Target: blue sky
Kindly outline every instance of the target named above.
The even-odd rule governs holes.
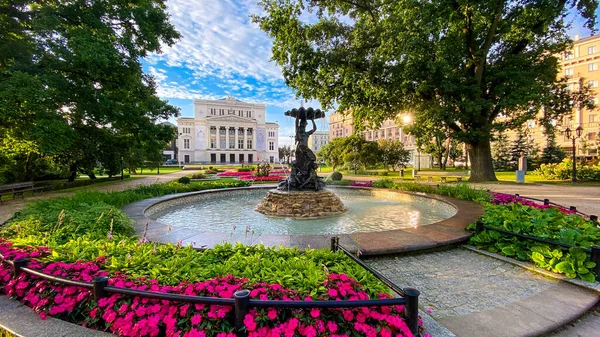
[[[151,55],[143,60],[144,70],[154,76],[158,85],[158,96],[181,109],[181,115],[185,117],[193,117],[193,99],[218,99],[230,95],[246,102],[263,103],[267,105],[267,120],[272,122],[279,121],[280,127],[280,142],[285,144],[291,142],[289,137],[293,132],[293,121],[283,116],[283,112],[300,105],[293,91],[285,85],[280,68],[270,60],[271,56],[271,39],[251,21],[248,14],[261,12],[261,8],[256,5],[257,0],[169,0],[167,4],[172,22],[183,37],[172,47],[163,47],[163,54]],[[582,24],[575,22],[570,35],[579,34],[583,37],[591,35],[587,29],[583,29]],[[317,125],[320,130],[327,130],[327,120],[320,120]],[[304,106],[320,107],[318,102],[309,102]]]

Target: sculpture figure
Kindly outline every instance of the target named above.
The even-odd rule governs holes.
[[[301,109],[294,109],[284,114],[295,118],[296,160],[292,162],[292,168],[290,176],[284,181],[279,183],[278,190],[311,190],[318,191],[323,189],[325,184],[316,172],[317,165],[315,155],[310,148],[308,142],[309,137],[315,132],[317,128],[314,119],[324,117],[324,113],[319,110],[299,108]],[[312,129],[306,132],[307,121],[309,118],[312,123]]]

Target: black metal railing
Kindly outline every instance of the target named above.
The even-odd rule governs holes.
[[[382,275],[364,263],[345,248],[339,245],[339,239],[335,236],[331,241],[331,250],[336,251],[341,250],[354,261],[371,273],[398,294],[401,298],[370,300],[317,301],[296,301],[256,300],[250,299],[250,290],[240,290],[234,293],[234,298],[224,298],[195,296],[138,290],[109,286],[109,278],[104,276],[95,278],[92,282],[77,281],[47,274],[27,267],[29,260],[20,258],[13,261],[6,259],[0,253],[0,259],[13,266],[13,277],[17,277],[22,273],[36,276],[47,281],[90,289],[95,300],[107,297],[111,294],[118,294],[153,299],[196,304],[207,304],[233,306],[234,311],[236,336],[241,337],[247,337],[247,332],[243,323],[245,317],[251,308],[273,308],[306,309],[319,308],[324,309],[391,306],[396,305],[404,305],[405,310],[404,314],[409,328],[414,335],[418,336],[418,301],[419,291],[413,288],[399,288]],[[166,336],[166,327],[162,324],[159,328],[159,336]]]
[[[590,260],[597,265],[592,269],[596,276],[596,280],[600,280],[600,246],[595,245],[590,248],[586,248],[580,247],[573,245],[550,240],[524,234],[512,232],[505,230],[489,226],[485,226],[483,222],[477,220],[476,225],[476,235],[484,231],[484,230],[495,231],[500,233],[506,235],[517,237],[524,239],[547,244],[561,247],[569,249],[570,248],[579,248],[590,255]]]

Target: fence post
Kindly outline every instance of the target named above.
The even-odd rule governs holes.
[[[598,216],[596,215],[590,215],[589,218],[589,220],[593,222],[598,223]]]
[[[336,252],[337,250],[337,237],[331,237],[331,244],[330,248],[332,252]]]
[[[109,278],[105,276],[99,276],[101,277],[97,277],[92,281],[93,285],[93,294],[94,298],[96,301],[102,298],[104,298],[108,296],[108,294],[104,288],[108,286],[108,282]]]
[[[407,322],[408,327],[415,336],[417,336],[419,331],[418,322],[418,315],[419,317],[418,308],[418,298],[420,293],[417,289],[413,288],[404,288],[404,297],[406,301],[405,310],[405,314]]]
[[[18,258],[13,261],[13,266],[14,268],[13,273],[13,277],[16,278],[20,275],[22,271],[21,268],[26,267],[28,263],[28,260],[24,258]]]
[[[596,275],[596,280],[600,280],[600,246],[595,245],[591,247],[591,261],[595,263],[596,263],[596,265],[593,269],[593,271]]]
[[[247,331],[244,330],[244,319],[249,310],[249,299],[250,291],[245,289],[243,290],[239,290],[234,293],[235,304],[234,308],[235,314],[235,328],[237,337],[247,337]]]
[[[543,201],[544,205],[550,205],[550,203],[549,199],[544,199]]]
[[[484,229],[484,225],[483,222],[479,221],[477,221],[476,224],[476,228],[475,230],[476,234],[480,234]]]

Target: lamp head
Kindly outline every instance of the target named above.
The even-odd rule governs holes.
[[[575,132],[576,130],[576,137],[579,138],[581,137],[583,129],[581,125],[580,125],[576,128]]]
[[[564,131],[567,137],[567,138],[571,138],[571,134],[572,132],[570,128],[568,126]]]

